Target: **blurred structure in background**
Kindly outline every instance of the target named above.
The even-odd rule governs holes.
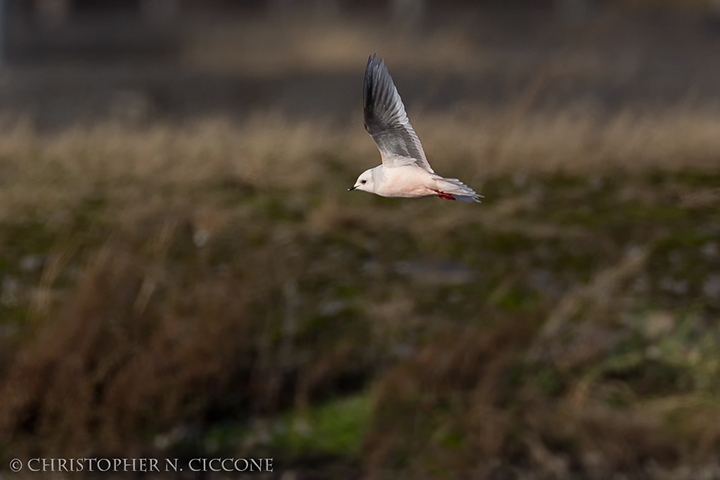
[[[5,118],[25,118],[41,128],[97,121],[113,111],[130,95],[152,115],[164,115],[166,119],[219,114],[241,118],[258,108],[306,115],[314,112],[339,119],[353,102],[364,57],[375,51],[388,56],[396,75],[403,75],[403,69],[417,70],[421,62],[417,41],[448,58],[443,63],[464,61],[458,68],[473,70],[486,68],[488,53],[502,62],[518,62],[521,69],[562,62],[555,57],[586,47],[589,57],[604,50],[616,62],[636,55],[639,65],[669,55],[659,68],[667,68],[673,60],[672,38],[686,46],[695,41],[700,50],[688,47],[689,56],[681,61],[692,65],[677,69],[675,76],[693,75],[713,34],[710,27],[720,13],[717,0],[655,3],[639,1],[581,0],[216,0],[2,0],[0,7],[0,54],[4,67],[4,86],[0,93],[0,107]],[[489,78],[472,74],[461,89],[465,101],[495,102],[499,97],[484,84]],[[275,70],[273,88],[284,94],[271,97],[258,82],[259,70]],[[297,75],[313,70],[323,77],[307,83]],[[437,73],[445,78],[431,82],[450,82],[449,72]],[[446,99],[445,108],[453,107],[458,100]],[[707,89],[706,82],[699,76],[695,81]],[[150,118],[144,114],[132,114],[129,118]],[[316,102],[303,102],[302,98],[317,97]],[[438,62],[428,60],[428,68],[435,68]],[[590,39],[597,30],[603,34]]]
[[[7,13],[7,0],[0,0],[0,66],[4,66],[6,59],[6,48],[5,39],[7,27],[7,21],[6,17]]]
[[[574,23],[581,22],[588,19],[592,11],[594,1],[590,0],[555,0],[555,7],[558,12],[558,15],[565,21]]]
[[[507,9],[530,8],[538,10],[554,10],[559,18],[571,23],[575,23],[586,20],[601,7],[630,5],[653,6],[653,2],[634,1],[630,2],[603,0],[510,0],[504,2],[496,0],[373,0],[369,1],[355,0],[155,0],[3,0],[4,19],[4,36],[23,38],[43,30],[75,29],[86,23],[123,19],[129,24],[142,24],[152,29],[177,23],[181,18],[185,23],[200,11],[222,17],[229,11],[243,11],[247,14],[273,14],[285,17],[296,15],[313,15],[326,19],[337,19],[353,15],[360,11],[376,11],[398,23],[417,26],[438,12],[449,9],[496,8]],[[676,1],[679,6],[707,10],[710,15],[717,15],[720,8],[718,0],[697,0],[688,2]],[[663,2],[663,7],[672,6],[673,2]],[[133,29],[129,29],[125,35],[133,35]]]
[[[143,28],[152,31],[177,27],[180,22],[192,24],[194,16],[200,13],[222,17],[229,11],[239,11],[252,16],[267,14],[284,18],[309,15],[317,19],[334,20],[354,15],[359,11],[374,11],[390,19],[404,31],[417,31],[433,14],[446,9],[483,7],[553,9],[564,22],[575,23],[587,20],[595,8],[597,0],[518,0],[503,2],[495,0],[453,0],[444,2],[429,0],[243,0],[216,0],[212,1],[188,0],[2,0],[2,23],[3,55],[21,62],[45,49],[72,51],[81,51],[90,47],[116,49],[123,44],[138,43]],[[717,8],[717,0],[708,1]],[[142,42],[146,44],[149,38],[142,37]]]

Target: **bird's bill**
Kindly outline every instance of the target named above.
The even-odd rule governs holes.
[[[358,186],[356,185],[348,189],[348,192],[352,191],[358,188]]]

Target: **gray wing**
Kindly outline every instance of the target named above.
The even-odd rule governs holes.
[[[384,166],[393,167],[410,163],[414,161],[420,167],[434,174],[426,158],[421,144],[408,119],[404,106],[390,75],[387,70],[383,60],[378,61],[376,54],[369,57],[365,73],[364,86],[364,120],[365,128],[372,137],[381,153]]]

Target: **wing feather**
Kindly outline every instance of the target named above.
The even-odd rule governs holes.
[[[408,119],[405,108],[392,79],[383,61],[374,54],[369,57],[365,73],[364,86],[364,120],[365,128],[372,137],[381,153],[383,165],[387,167],[395,167],[413,162],[430,173],[434,173],[426,158],[421,144]]]

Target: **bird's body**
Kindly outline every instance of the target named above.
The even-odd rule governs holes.
[[[436,174],[426,159],[422,146],[407,117],[404,106],[395,86],[382,60],[373,55],[369,58],[365,73],[364,96],[364,112],[365,128],[373,138],[381,154],[382,164],[362,173],[351,190],[358,189],[386,197],[414,198],[436,196],[444,199],[468,202],[479,201],[480,196],[469,187],[456,179],[442,177]]]
[[[371,170],[373,178],[373,188],[372,193],[386,197],[415,198],[437,196],[447,199],[456,199],[451,197],[461,197],[468,196],[468,187],[455,179],[447,179],[421,168],[414,164],[403,165],[403,166],[388,168],[381,165]]]

